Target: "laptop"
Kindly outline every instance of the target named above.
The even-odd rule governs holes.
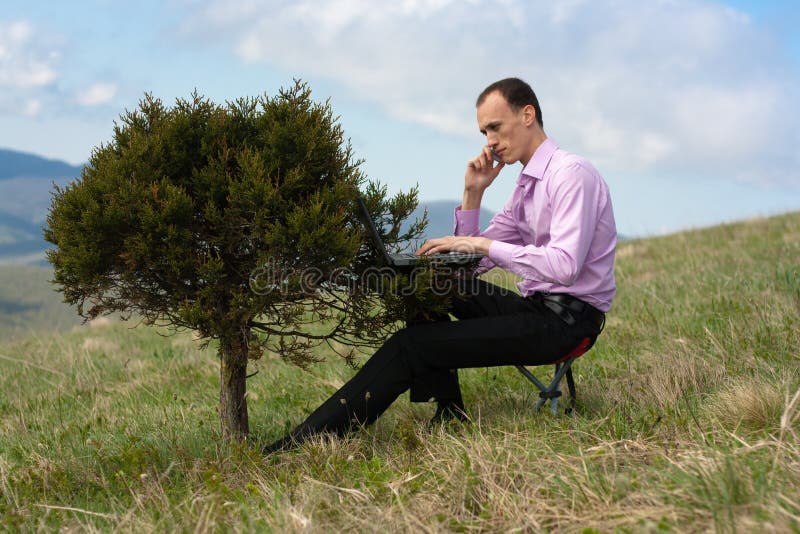
[[[378,253],[382,255],[387,265],[394,267],[412,267],[424,258],[432,262],[439,264],[464,266],[463,265],[479,261],[485,255],[481,254],[454,252],[439,254],[431,254],[423,256],[418,256],[413,253],[389,253],[386,248],[378,232],[373,220],[363,199],[360,196],[356,198],[359,208],[359,217],[364,225]]]

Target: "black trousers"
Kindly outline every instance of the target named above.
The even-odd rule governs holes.
[[[316,433],[331,432],[341,435],[357,425],[370,424],[382,414],[400,394],[411,388],[411,401],[461,401],[461,396],[456,369],[513,365],[540,365],[550,363],[564,357],[585,337],[595,338],[602,328],[583,314],[575,314],[574,324],[570,325],[545,305],[540,296],[522,297],[508,290],[476,279],[463,282],[462,291],[468,298],[455,300],[451,312],[459,321],[444,320],[410,325],[392,335],[348,382],[334,394],[284,439],[299,442]]]

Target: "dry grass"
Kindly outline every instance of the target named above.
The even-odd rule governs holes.
[[[727,383],[709,398],[707,410],[714,417],[726,428],[733,431],[741,427],[753,430],[773,429],[779,426],[781,416],[785,408],[786,385],[777,379],[770,380],[759,377],[737,377],[737,379]]]
[[[663,409],[677,404],[682,400],[695,393],[708,391],[725,379],[726,371],[718,362],[711,362],[692,353],[678,349],[667,353],[643,355],[640,360],[644,368],[641,375],[645,390],[645,394],[657,405]]]

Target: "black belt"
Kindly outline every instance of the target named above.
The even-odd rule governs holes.
[[[527,298],[539,299],[549,309],[555,313],[570,326],[575,324],[578,316],[586,319],[596,326],[600,331],[604,327],[605,314],[589,304],[571,295],[562,293],[552,294],[546,294],[537,292]]]

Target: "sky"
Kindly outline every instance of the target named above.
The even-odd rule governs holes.
[[[620,234],[641,237],[800,209],[800,35],[800,8],[794,1],[711,0],[291,0],[143,0],[138,3],[106,0],[64,2],[3,0],[0,4],[0,146],[76,163],[86,163],[94,147],[110,140],[115,120],[126,110],[134,109],[146,91],[171,104],[195,90],[219,103],[244,96],[273,95],[297,77],[309,83],[315,100],[329,99],[368,176],[387,184],[392,192],[418,186],[422,200],[460,200],[466,163],[485,143],[475,121],[475,98],[487,84],[512,75],[530,82],[541,102],[545,131],[560,147],[590,159],[609,184]],[[483,206],[497,212],[512,192],[521,165],[508,166],[484,196]]]

